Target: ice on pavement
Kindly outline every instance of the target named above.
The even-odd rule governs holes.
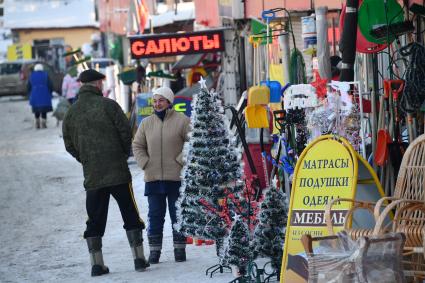
[[[168,214],[165,225],[163,251],[160,264],[151,266],[147,271],[141,273],[134,271],[132,256],[127,240],[119,210],[115,200],[111,198],[106,232],[103,241],[104,262],[109,266],[111,273],[97,278],[90,277],[90,267],[88,251],[82,235],[85,228],[86,215],[85,208],[85,194],[82,186],[83,180],[81,166],[65,150],[61,136],[60,127],[56,127],[56,119],[48,115],[48,130],[35,130],[33,126],[33,117],[27,100],[17,97],[0,97],[0,259],[0,282],[142,282],[157,283],[177,282],[181,283],[216,282],[228,282],[235,278],[230,273],[218,274],[211,278],[205,276],[205,270],[218,262],[214,246],[187,246],[187,261],[182,263],[174,262],[171,227]],[[134,162],[130,162],[136,199],[142,218],[147,221],[147,200],[143,195],[144,185],[142,172]],[[149,255],[145,230],[145,256]]]

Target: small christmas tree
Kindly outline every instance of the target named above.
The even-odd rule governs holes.
[[[288,204],[286,195],[280,190],[276,186],[274,181],[270,188],[265,192],[264,199],[261,204],[258,218],[259,222],[254,232],[253,248],[256,256],[270,258],[272,266],[275,270],[279,270],[282,259],[283,245],[285,240],[285,236],[288,213]]]
[[[246,269],[249,262],[253,256],[252,250],[250,246],[250,233],[247,225],[240,216],[236,216],[234,221],[229,235],[225,243],[225,249],[224,253],[223,262],[232,265],[237,266],[242,276]]]
[[[176,228],[188,236],[195,236],[205,239],[219,240],[226,236],[231,222],[223,216],[223,201],[228,193],[237,194],[243,189],[240,180],[242,173],[240,152],[235,146],[234,138],[230,133],[227,120],[220,99],[216,93],[208,91],[201,79],[201,90],[199,94],[195,95],[192,105],[191,123],[192,127],[189,142],[185,144],[184,153],[186,161],[183,170],[181,192],[177,205],[177,217],[178,221]]]

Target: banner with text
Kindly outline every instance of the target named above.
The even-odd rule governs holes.
[[[137,95],[137,125],[140,125],[141,121],[148,116],[154,113],[152,95],[152,93],[141,93]],[[173,106],[174,110],[182,113],[189,117],[190,117],[192,109],[191,104],[192,98],[189,97],[175,96]]]
[[[307,260],[300,239],[303,234],[309,234],[314,237],[328,236],[324,214],[327,203],[336,198],[354,198],[357,184],[357,159],[346,145],[336,139],[323,139],[314,142],[305,149],[297,163],[292,186],[289,217],[286,233],[286,237],[282,267],[281,282],[307,282],[308,277]],[[341,203],[334,206],[332,212],[332,222],[336,230],[343,228],[346,213],[351,207],[351,203]]]

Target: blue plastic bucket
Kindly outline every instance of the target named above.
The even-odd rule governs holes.
[[[265,85],[269,87],[270,91],[270,103],[277,103],[281,101],[281,84],[277,81],[262,81],[261,80],[260,85]]]

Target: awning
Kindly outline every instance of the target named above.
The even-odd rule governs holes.
[[[195,83],[193,86],[184,88],[175,94],[175,96],[192,97],[194,96],[192,95],[199,93],[201,89],[200,85],[199,83]],[[206,85],[208,89],[211,89],[214,83],[212,76],[207,76],[209,77],[205,78],[206,82]]]
[[[189,54],[187,55],[183,55],[182,59],[177,62],[172,66],[172,70],[174,71],[175,70],[191,68],[197,66],[206,54]]]

